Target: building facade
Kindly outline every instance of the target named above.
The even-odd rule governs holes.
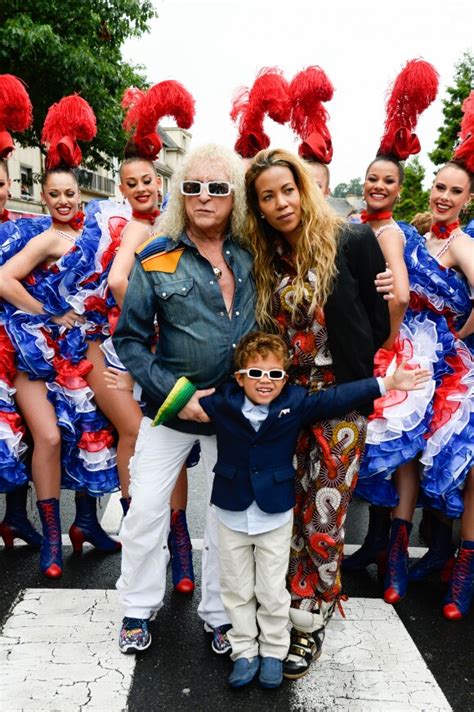
[[[14,217],[37,215],[47,212],[41,201],[41,176],[44,170],[44,154],[37,148],[18,146],[8,161],[9,174],[11,179],[10,197],[6,206]],[[161,178],[163,197],[168,192],[170,179],[180,159],[189,149],[191,135],[188,131],[175,127],[163,128],[158,129],[163,145],[155,165],[158,174]],[[77,175],[84,206],[92,199],[109,198],[122,200],[119,188],[118,161],[114,161],[114,170],[107,170],[101,167],[91,170],[79,167]]]

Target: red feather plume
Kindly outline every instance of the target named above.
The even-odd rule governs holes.
[[[460,136],[461,142],[455,150],[453,158],[457,161],[463,164],[470,173],[474,173],[474,91],[471,91],[471,94],[464,100],[462,108],[463,114],[463,118],[461,123]]]
[[[4,158],[9,155],[14,148],[13,140],[8,130],[21,132],[27,129],[32,123],[32,105],[24,85],[21,80],[14,76],[9,74],[0,75],[0,158]]]
[[[78,145],[77,140],[89,141],[93,139],[97,132],[95,115],[88,102],[76,94],[64,98],[52,105],[48,111],[43,128],[41,139],[42,143],[47,146],[46,168],[54,168],[63,163],[72,168],[78,166],[82,159],[82,152]]]
[[[418,138],[414,132],[419,116],[433,102],[437,95],[439,79],[438,73],[430,63],[420,59],[408,61],[395,80],[386,104],[386,116],[384,132],[377,155],[393,155],[400,160],[404,160],[410,156],[419,152],[421,148]]]
[[[128,109],[123,125],[127,131],[135,130],[133,139],[141,156],[150,160],[156,159],[162,146],[162,142],[157,132],[157,125],[164,116],[172,116],[180,128],[186,129],[190,128],[194,120],[195,108],[195,102],[192,96],[183,85],[174,80],[166,80],[155,85],[145,92],[135,89],[127,90],[121,105]]]
[[[312,159],[326,164],[330,163],[333,153],[331,136],[327,126],[329,115],[322,103],[332,99],[334,91],[333,85],[323,70],[317,66],[311,66],[295,75],[290,84],[290,94],[292,107],[291,118],[291,125],[293,129],[302,140],[299,149],[299,155],[306,159]]]
[[[133,86],[126,89],[122,98],[121,104],[122,108],[128,112],[140,101],[141,101],[145,93],[145,91]]]
[[[230,116],[235,123],[240,117],[239,126],[239,136],[235,144],[235,151],[245,158],[252,158],[260,150],[266,148],[270,145],[270,140],[263,128],[264,120],[266,115],[282,125],[290,119],[289,85],[278,68],[264,68],[259,73],[251,89],[243,87],[236,91],[233,98]]]

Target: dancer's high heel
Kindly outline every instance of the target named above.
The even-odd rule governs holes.
[[[464,541],[459,550],[445,603],[443,610],[443,614],[446,619],[451,621],[458,620],[466,616],[469,612],[474,594],[474,541]]]
[[[192,546],[186,519],[186,514],[184,510],[171,510],[170,531],[168,542],[171,555],[172,575],[172,579],[175,590],[181,593],[189,594],[193,592],[195,587],[192,554]]]
[[[87,493],[77,493],[75,498],[76,508],[76,516],[74,522],[69,530],[69,535],[75,553],[81,553],[84,542],[89,542],[100,551],[106,553],[118,552],[121,548],[121,544],[109,536],[100,525],[97,518],[96,505],[96,499]]]
[[[26,506],[28,490],[28,485],[26,484],[6,494],[6,510],[4,520],[0,524],[0,537],[4,539],[5,548],[13,548],[15,538],[22,540],[32,547],[38,549],[41,547],[42,537],[34,528],[27,516],[27,511]]]
[[[408,584],[408,547],[409,535],[412,527],[412,523],[395,517],[392,521],[390,537],[388,561],[387,570],[385,580],[384,600],[390,604],[394,604],[398,602],[406,595]]]
[[[370,505],[369,510],[369,525],[367,534],[361,547],[353,554],[344,558],[342,564],[342,571],[354,571],[361,570],[371,564],[377,564],[378,574],[379,578],[383,579],[386,570],[388,550],[391,517],[389,508],[374,505]]]

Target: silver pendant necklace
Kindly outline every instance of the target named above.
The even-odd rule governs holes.
[[[221,269],[217,266],[213,265],[208,255],[204,249],[201,244],[200,249],[200,250],[209,263],[217,280],[221,279],[223,273]]]

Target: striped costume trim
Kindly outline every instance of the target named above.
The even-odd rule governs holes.
[[[152,424],[153,426],[157,426],[169,420],[177,415],[195,393],[197,389],[186,377],[180,377],[176,382],[158,411]]]

